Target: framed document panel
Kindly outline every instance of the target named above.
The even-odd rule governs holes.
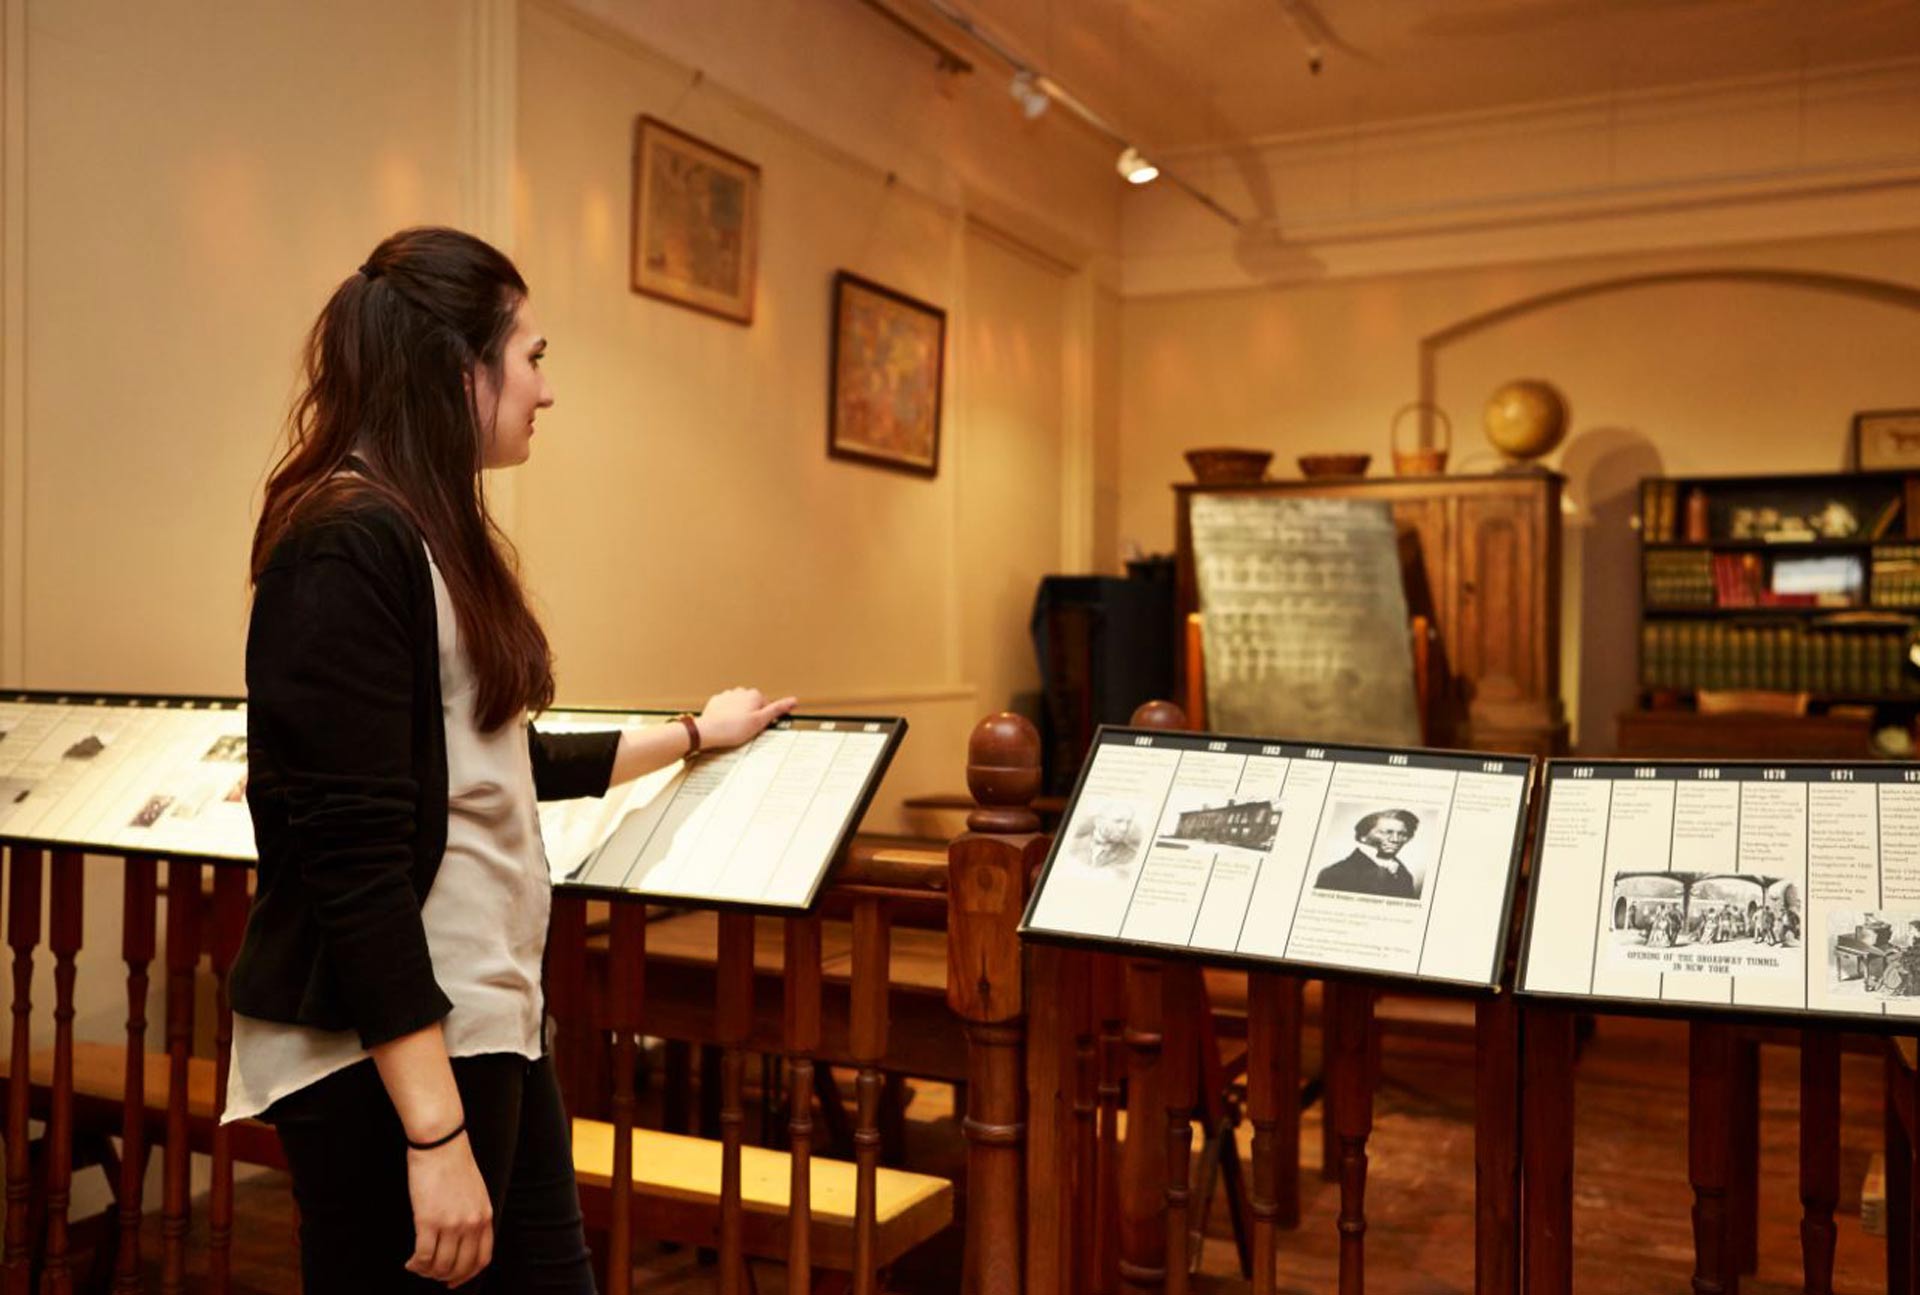
[[[1283,965],[1491,989],[1500,977],[1533,766],[1527,757],[1277,742],[1266,739],[1102,727],[1021,923],[1023,936],[1042,941],[1136,950],[1258,967]]]
[[[1920,1018],[1920,769],[1891,763],[1661,763],[1554,760],[1548,766],[1518,987],[1521,993],[1697,1013],[1834,1016],[1914,1027],[1906,1018]]]
[[[701,757],[690,766],[678,763],[599,798],[543,806],[542,827],[556,884],[635,895],[667,902],[788,912],[810,908],[833,863],[852,836],[907,728],[902,718],[792,716],[782,720],[745,746]],[[542,731],[605,729],[609,726],[672,722],[668,712],[551,712],[538,722]]]
[[[810,907],[830,867],[853,834],[907,728],[898,718],[788,717],[742,747],[671,766],[600,797],[541,804],[541,828],[555,882],[692,904],[792,911]],[[252,861],[256,854],[247,800],[247,718],[244,704],[234,699],[0,693],[0,841],[183,858]],[[670,722],[670,712],[555,711],[538,718],[542,732],[597,731]]]
[[[251,860],[254,856],[252,824],[245,801],[247,760],[245,707],[232,700],[15,693],[0,695],[0,840],[51,846],[210,859]]]

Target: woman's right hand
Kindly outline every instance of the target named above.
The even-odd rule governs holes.
[[[702,749],[723,749],[740,745],[754,738],[770,724],[791,711],[798,701],[791,696],[768,702],[760,690],[736,686],[711,697],[696,720],[701,736]]]
[[[432,1150],[407,1150],[407,1170],[416,1239],[415,1252],[405,1265],[407,1271],[457,1287],[481,1272],[491,1261],[493,1249],[492,1203],[465,1133]]]

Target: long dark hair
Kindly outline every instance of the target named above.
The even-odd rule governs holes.
[[[486,242],[453,229],[427,227],[401,231],[380,242],[363,266],[338,286],[311,329],[304,347],[304,387],[290,414],[287,447],[269,476],[250,555],[253,580],[288,532],[371,494],[396,506],[418,526],[446,582],[477,685],[475,718],[489,732],[524,709],[541,710],[553,700],[550,647],[519,582],[514,549],[488,513],[482,481],[482,432],[472,376],[485,369],[499,387],[504,350],[527,286],[509,259]]]

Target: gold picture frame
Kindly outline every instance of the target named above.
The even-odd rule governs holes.
[[[756,282],[760,207],[760,168],[755,164],[644,114],[636,123],[631,240],[631,286],[633,291],[745,325],[752,323]]]
[[[860,461],[929,477],[937,476],[943,382],[946,311],[844,270],[835,275],[831,356],[828,450],[831,457]]]

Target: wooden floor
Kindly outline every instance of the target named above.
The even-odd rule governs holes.
[[[1676,1023],[1603,1019],[1581,1059],[1576,1090],[1576,1289],[1583,1295],[1645,1295],[1688,1291],[1692,1260],[1686,1157],[1685,1027]],[[1438,1295],[1472,1290],[1472,1112],[1470,1052],[1462,1042],[1389,1038],[1376,1110],[1368,1202],[1368,1290],[1383,1295]],[[1797,1167],[1797,1058],[1790,1050],[1764,1048],[1760,1272],[1742,1283],[1744,1295],[1782,1295],[1799,1290]],[[1881,1136],[1881,1071],[1877,1057],[1845,1058],[1841,1214],[1836,1290],[1860,1294],[1884,1290],[1884,1242],[1859,1226],[1860,1188]],[[278,1293],[295,1288],[285,1179],[272,1175],[243,1185],[237,1194],[236,1290]],[[1280,1289],[1305,1295],[1334,1289],[1337,1190],[1318,1176],[1318,1107],[1307,1116],[1302,1229],[1283,1237]],[[911,1114],[908,1147],[917,1167],[944,1173],[962,1152],[944,1086],[920,1085]],[[932,1295],[957,1290],[959,1237],[954,1229],[906,1259],[892,1274],[892,1291]],[[714,1288],[713,1272],[690,1252],[644,1254],[636,1274],[638,1291],[704,1295]],[[1240,1289],[1222,1205],[1215,1204],[1199,1291]],[[778,1264],[755,1264],[758,1295],[781,1295],[787,1286]],[[204,1201],[197,1202],[192,1271],[204,1271]],[[150,1219],[147,1255],[157,1253],[158,1218]]]

